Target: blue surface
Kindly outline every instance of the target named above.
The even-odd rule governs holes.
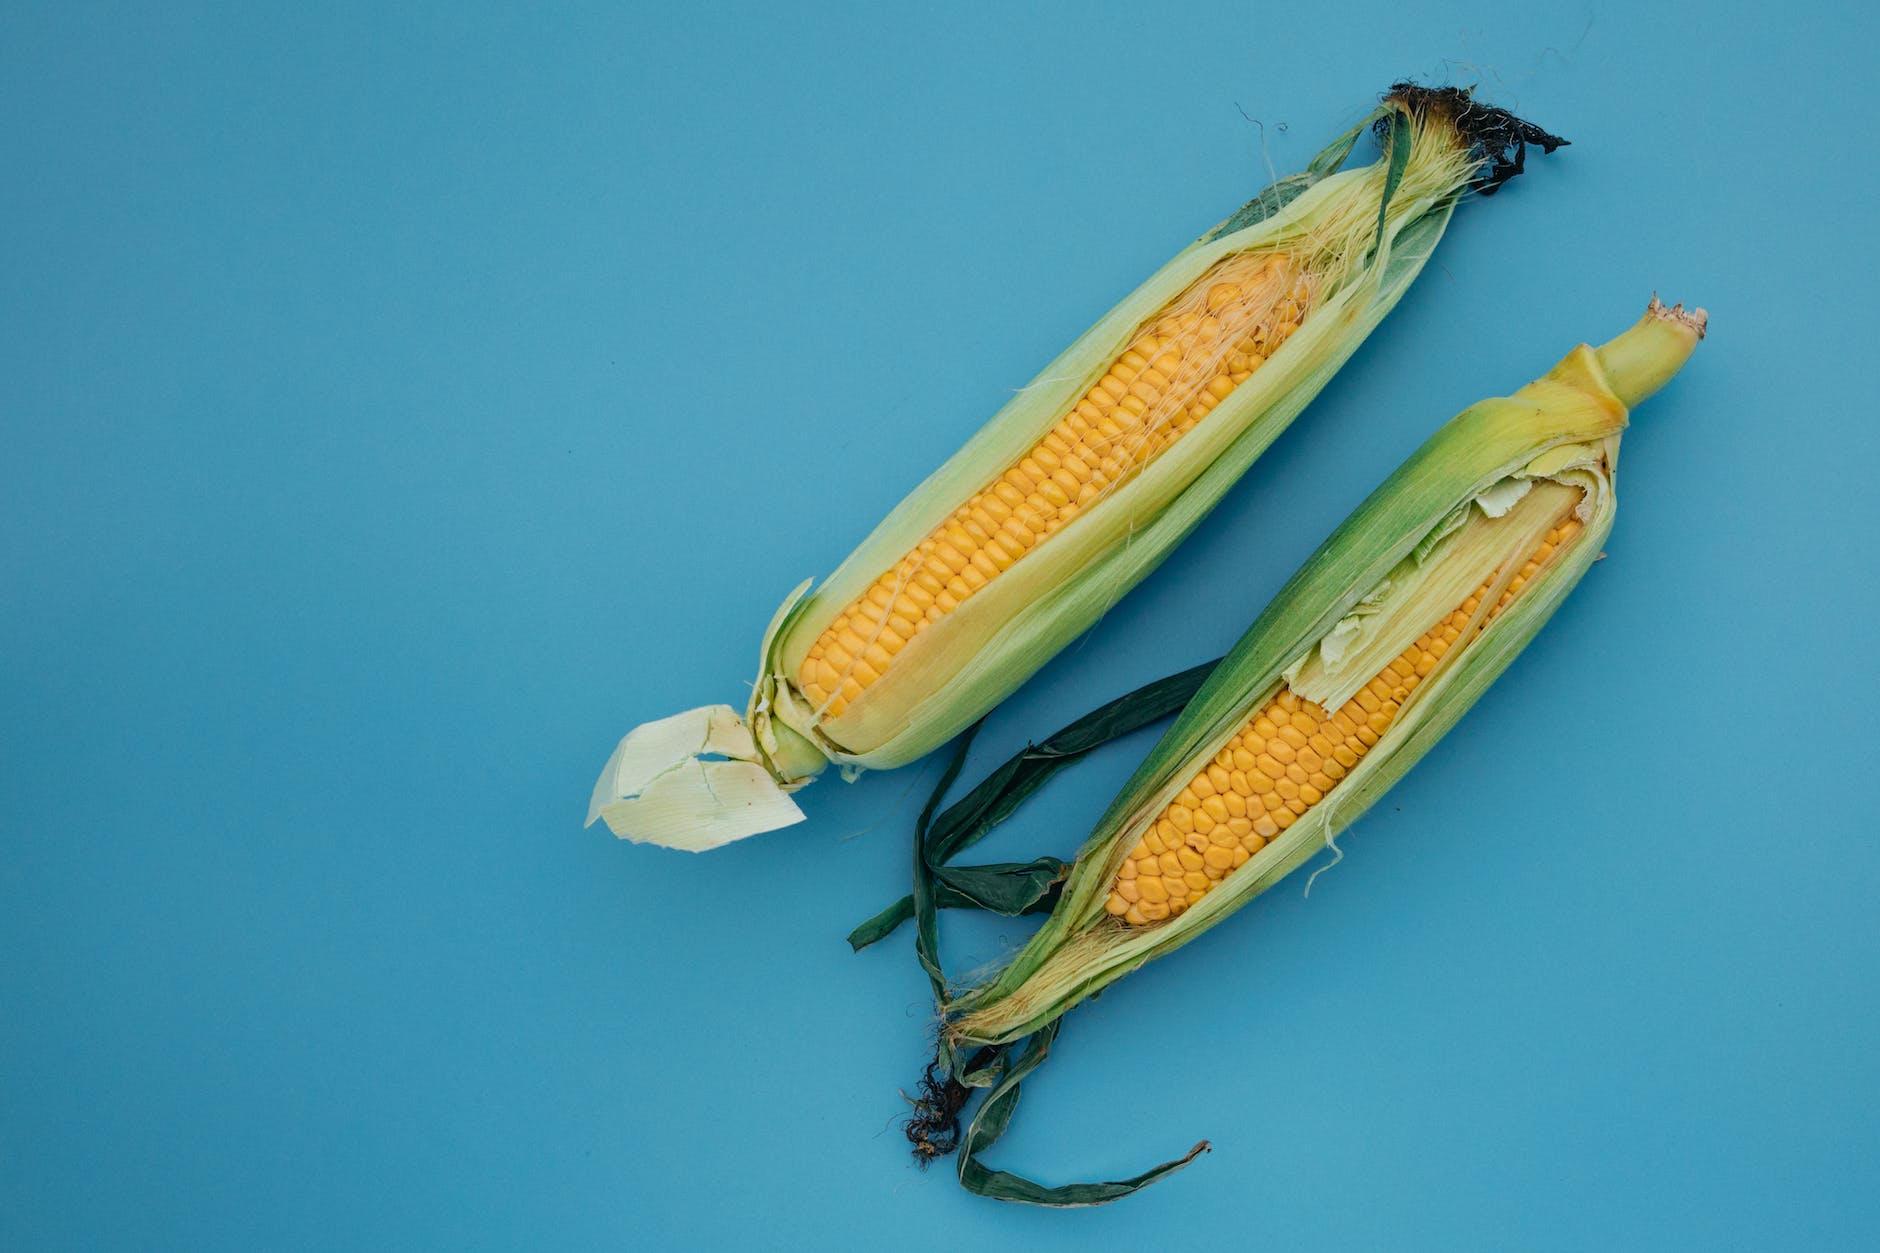
[[[0,587],[0,1245],[10,1248],[1163,1248],[1870,1248],[1880,1241],[1874,976],[1880,860],[1869,803],[1876,614],[1873,210],[1871,12],[1710,2],[1677,6],[1437,4],[978,7],[889,17],[876,9],[535,8],[7,5],[0,13]],[[852,958],[844,930],[903,888],[909,817],[932,765],[809,792],[812,822],[702,858],[628,846],[578,825],[595,768],[631,723],[743,692],[767,615],[797,579],[828,570],[885,510],[1063,344],[1179,246],[1353,120],[1393,77],[1450,73],[1575,141],[1495,199],[1465,205],[1431,270],[1378,335],[1182,551],[996,717],[980,765],[1129,685],[1219,652],[1335,522],[1441,419],[1630,324],[1653,289],[1712,309],[1712,338],[1629,435],[1612,554],[1476,711],[1347,841],[1347,860],[1303,898],[1299,878],[1074,1016],[994,1160],[1054,1180],[1129,1172],[1208,1135],[1214,1154],[1120,1206],[1068,1214],[993,1205],[912,1167],[893,1124],[925,1055],[924,985],[903,940]],[[1145,745],[1133,743],[1067,775],[999,838],[1002,852],[1069,851]],[[952,926],[954,960],[991,960],[1024,931],[1010,923]]]

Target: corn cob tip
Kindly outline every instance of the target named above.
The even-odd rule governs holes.
[[[1708,311],[1695,307],[1687,311],[1681,303],[1667,307],[1654,292],[1645,314],[1632,328],[1597,349],[1597,356],[1611,390],[1629,410],[1657,392],[1679,371],[1707,332]]]
[[[1507,110],[1476,101],[1472,89],[1456,87],[1426,87],[1407,80],[1392,85],[1383,102],[1398,105],[1416,117],[1438,116],[1449,121],[1482,169],[1470,186],[1483,195],[1493,194],[1501,185],[1524,171],[1527,146],[1532,143],[1548,155],[1571,142],[1520,118]],[[1379,120],[1380,133],[1386,122]]]
[[[1654,291],[1647,311],[1649,316],[1679,323],[1693,330],[1698,340],[1704,339],[1707,333],[1708,312],[1703,307],[1695,307],[1687,311],[1681,303],[1666,307]]]

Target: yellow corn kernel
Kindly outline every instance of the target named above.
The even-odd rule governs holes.
[[[1164,820],[1174,821],[1176,813],[1198,829],[1203,818],[1212,823],[1205,852],[1185,858],[1178,853],[1155,856],[1146,844],[1158,822],[1125,860],[1148,874],[1172,873],[1180,865],[1185,895],[1175,893],[1162,878],[1143,882],[1142,895],[1147,900],[1147,882],[1154,882],[1166,901],[1167,918],[1180,914],[1331,792],[1387,729],[1399,708],[1471,622],[1472,614],[1492,589],[1492,578],[1391,662],[1341,710],[1331,714],[1283,686],[1216,758],[1196,773],[1181,796],[1200,803],[1192,809],[1177,800],[1164,811]],[[1579,529],[1580,523],[1570,517],[1554,529],[1512,578],[1477,630],[1509,604],[1550,555]],[[1141,924],[1127,916],[1137,887],[1119,874],[1106,901],[1106,912],[1132,926],[1160,920],[1143,913]],[[1254,818],[1230,818],[1245,829],[1232,832],[1223,818],[1235,809]],[[1231,844],[1216,839],[1222,832],[1235,836]],[[840,647],[825,640],[825,652]],[[1221,756],[1235,765],[1227,770]]]
[[[1170,302],[1047,434],[1001,476],[968,500],[840,615],[799,668],[796,683],[813,705],[833,718],[888,669],[875,650],[892,657],[1089,507],[1133,477],[1232,393],[1311,311],[1314,277],[1291,255],[1242,253],[1224,258]],[[909,629],[885,630],[890,615],[898,613]],[[895,608],[906,597],[919,612],[911,616]],[[855,663],[867,656],[868,673]]]

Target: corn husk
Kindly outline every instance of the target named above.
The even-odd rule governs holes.
[[[788,816],[776,799],[804,785],[831,761],[848,771],[891,768],[915,760],[959,734],[1092,624],[1174,548],[1340,368],[1421,272],[1462,193],[1489,170],[1506,173],[1504,152],[1531,139],[1551,149],[1560,141],[1455,92],[1401,87],[1373,114],[1317,156],[1305,172],[1277,184],[1174,258],[1068,348],[958,452],[907,497],[821,586],[802,585],[783,603],[762,641],[759,672],[745,717],[753,751],[711,763],[716,767],[759,765],[773,778],[775,798],[759,805],[748,790],[735,794],[740,811],[726,818],[709,787],[690,791],[691,811],[619,792],[604,774],[592,812],[624,837],[698,850],[761,830],[758,814]],[[1143,325],[1223,257],[1270,249],[1315,256],[1318,293],[1304,322],[1253,375],[1180,441],[895,654],[889,670],[837,715],[812,704],[794,681],[810,647],[840,613],[963,501],[1025,455],[1102,374]],[[1340,171],[1361,134],[1374,124],[1383,140],[1384,155],[1369,167]],[[675,739],[672,770],[689,761]]]

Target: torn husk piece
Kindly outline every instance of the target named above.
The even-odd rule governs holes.
[[[1529,142],[1550,152],[1563,141],[1456,90],[1398,85],[1372,114],[1318,155],[1304,172],[1278,182],[1173,259],[1068,348],[910,496],[813,593],[806,582],[783,603],[765,636],[745,722],[750,738],[694,772],[689,724],[623,746],[602,776],[591,812],[623,837],[700,850],[799,819],[788,796],[833,760],[848,772],[901,766],[940,746],[1001,701],[1159,563],[1337,371],[1417,277],[1466,189],[1491,190],[1519,171]],[[1372,166],[1340,172],[1363,131],[1374,124],[1384,153]],[[639,764],[620,770],[622,752]]]
[[[803,820],[804,815],[762,765],[748,727],[729,705],[702,707],[639,726],[623,738],[604,767],[592,795],[588,822],[604,817],[611,827],[626,823],[670,833],[665,842],[671,847],[698,851]]]
[[[922,1160],[958,1146],[963,1184],[1000,1199],[1051,1205],[1096,1204],[1128,1193],[1191,1161],[1194,1153],[1124,1182],[1045,1187],[977,1160],[1009,1123],[1022,1077],[1042,1061],[1068,1010],[1124,975],[1190,941],[1327,847],[1442,736],[1526,645],[1598,556],[1615,518],[1615,463],[1629,411],[1675,375],[1704,333],[1706,315],[1654,300],[1641,322],[1599,350],[1582,346],[1517,393],[1473,405],[1436,433],[1315,552],[1203,683],[1103,816],[1059,883],[1040,888],[1057,899],[1041,930],[999,971],[977,987],[948,988],[938,965],[936,907],[936,855],[930,840],[938,792],[918,826],[914,903],[918,952],[935,985],[941,1011],[939,1050],[908,1129]],[[969,800],[991,820],[953,837],[947,856],[979,837],[1011,807],[982,785]],[[959,1112],[975,1086],[989,1094],[962,1131]],[[1008,892],[999,912],[1025,912],[1033,902]],[[1127,720],[1113,701],[1106,720]]]

